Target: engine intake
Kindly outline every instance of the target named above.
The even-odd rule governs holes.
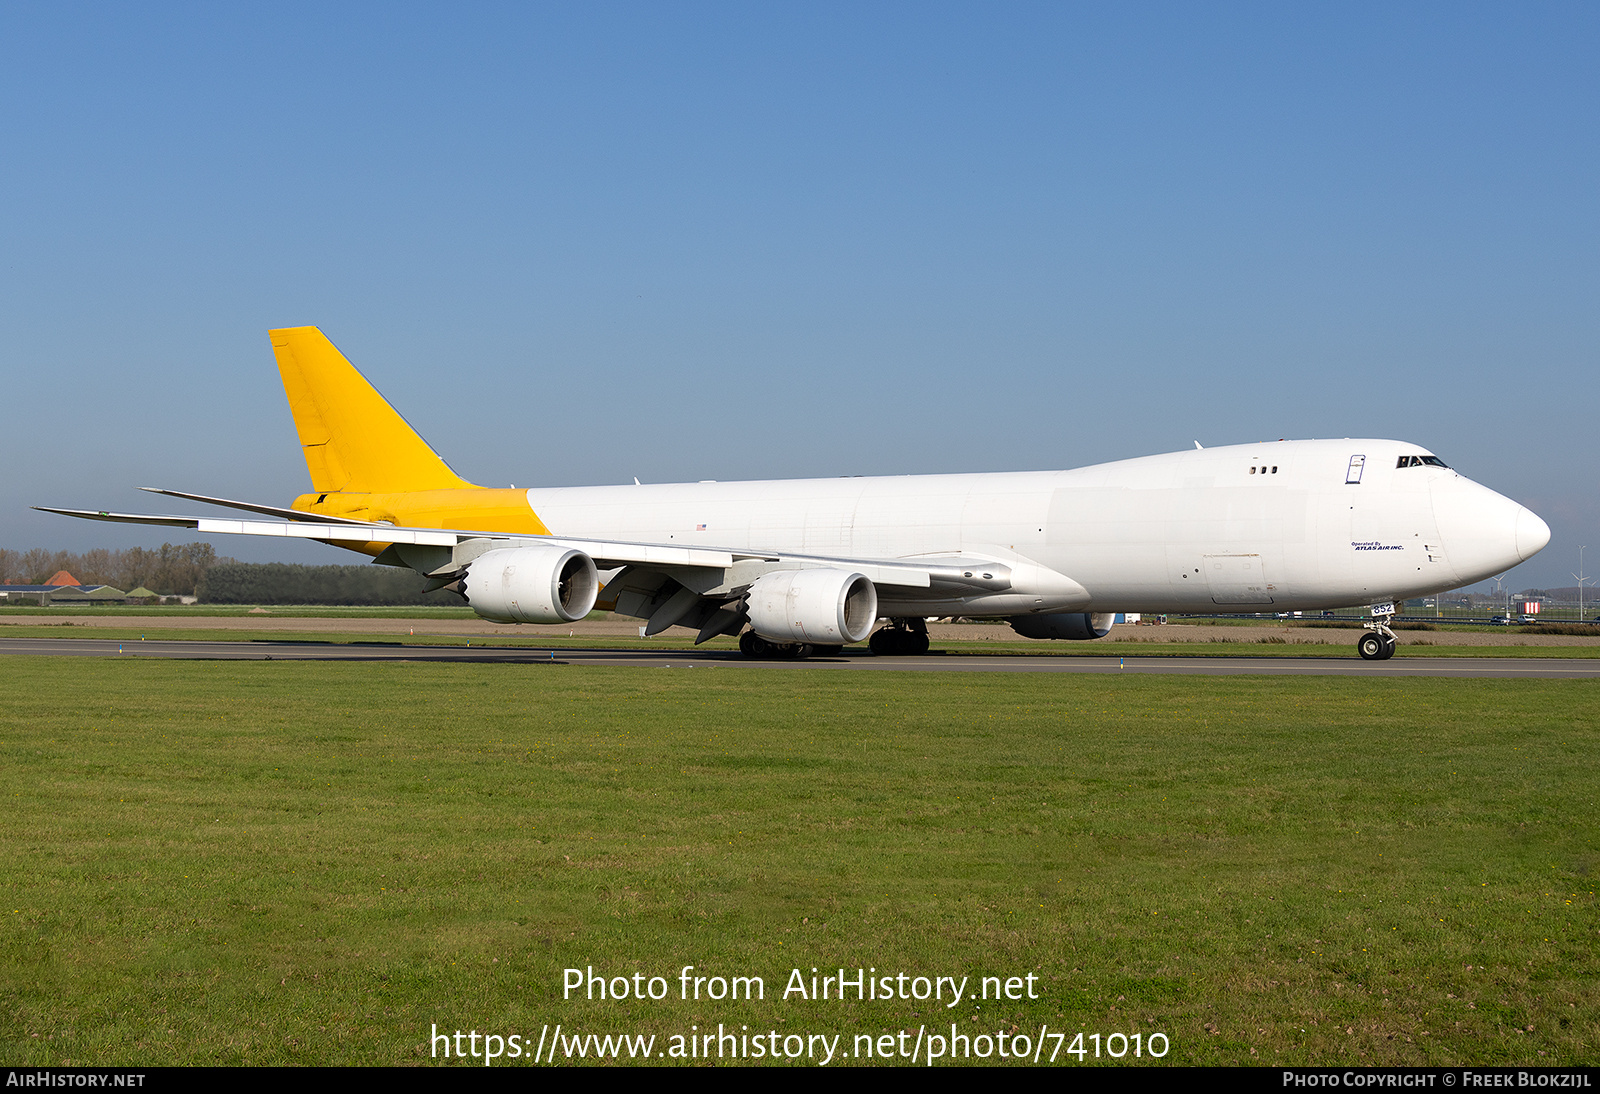
[[[876,621],[878,602],[875,586],[864,574],[829,568],[780,570],[763,575],[752,584],[746,597],[746,608],[753,631],[766,641],[783,644],[840,645],[864,641]]]
[[[580,620],[594,608],[600,587],[597,569],[592,559],[582,551],[554,546],[532,546],[491,550],[471,561],[461,587],[463,596],[477,615],[496,622],[562,623]]]
[[[1010,617],[1007,621],[1017,633],[1025,637],[1039,639],[1091,640],[1105,637],[1111,630],[1115,620],[1115,613],[1080,613],[1058,613]]]

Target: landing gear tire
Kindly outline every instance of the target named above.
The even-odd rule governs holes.
[[[775,660],[799,660],[811,656],[816,648],[805,643],[787,644],[773,643],[759,636],[752,630],[747,630],[740,635],[739,646],[741,653],[752,659]]]
[[[874,654],[880,656],[914,656],[928,653],[929,641],[925,623],[919,619],[911,622],[896,621],[876,631],[869,641],[869,647]]]
[[[1386,660],[1393,656],[1396,646],[1395,640],[1375,632],[1371,632],[1362,636],[1358,642],[1358,652],[1363,659],[1372,660]]]

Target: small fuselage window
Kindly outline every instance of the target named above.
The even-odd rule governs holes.
[[[1438,457],[1430,455],[1423,456],[1419,455],[1403,455],[1398,458],[1397,468],[1428,466],[1442,468],[1448,468],[1447,464]]]

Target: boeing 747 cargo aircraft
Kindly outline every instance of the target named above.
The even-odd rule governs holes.
[[[272,330],[271,338],[313,487],[285,508],[166,490],[153,492],[253,513],[271,520],[160,516],[49,508],[71,516],[226,533],[311,538],[426,574],[429,588],[454,588],[481,617],[504,623],[577,621],[597,606],[645,621],[645,634],[680,625],[698,630],[697,641],[736,633],[747,656],[800,656],[865,640],[883,656],[927,650],[926,617],[999,618],[1030,638],[1087,640],[1106,636],[1116,613],[1259,613],[1371,605],[1372,620],[1358,645],[1363,658],[1387,659],[1396,645],[1388,625],[1398,601],[1476,582],[1525,561],[1548,544],[1549,526],[1530,510],[1460,474],[1417,444],[1375,439],[1276,441],[1155,455],[1064,471],[529,489],[486,489],[459,478],[316,327]]]

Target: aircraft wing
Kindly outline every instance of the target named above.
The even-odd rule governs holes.
[[[205,534],[235,534],[307,539],[334,544],[392,544],[451,548],[470,540],[504,541],[508,545],[539,542],[585,550],[600,565],[656,564],[729,568],[736,559],[730,551],[647,544],[616,544],[580,539],[532,536],[483,531],[407,527],[343,519],[338,522],[301,520],[289,521],[247,520],[225,518],[131,514],[38,506],[34,509],[85,519],[186,528]],[[760,557],[741,552],[738,557]]]
[[[436,576],[458,569],[466,561],[456,549],[474,540],[473,547],[545,544],[583,551],[602,569],[643,568],[674,574],[678,571],[729,571],[737,562],[766,563],[750,569],[826,566],[858,571],[875,584],[925,589],[934,584],[992,591],[1010,588],[1010,566],[992,560],[949,556],[909,559],[864,559],[741,549],[608,541],[566,536],[535,536],[488,531],[408,527],[340,518],[339,522],[316,519],[266,520],[136,514],[37,506],[37,510],[85,519],[191,529],[203,534],[235,534],[307,539],[336,545],[390,545],[376,560]],[[229,502],[192,495],[179,495],[259,511],[282,511],[272,507]],[[482,550],[466,552],[473,558]]]

